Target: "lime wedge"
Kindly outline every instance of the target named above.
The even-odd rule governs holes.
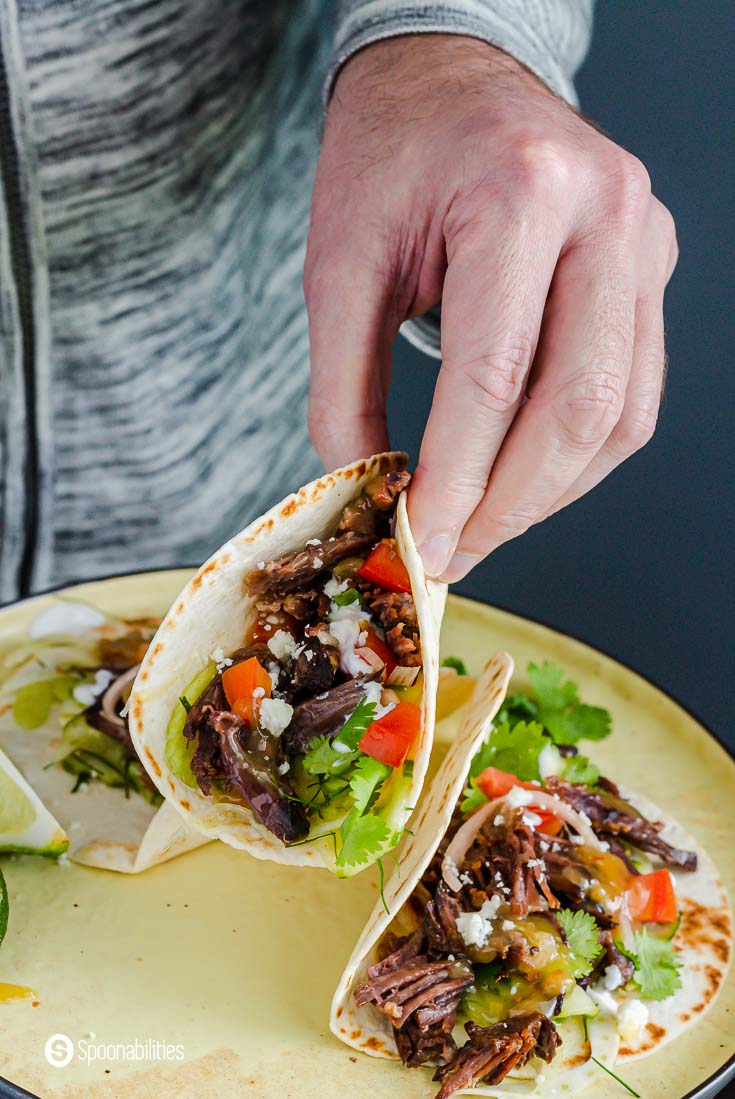
[[[65,852],[70,844],[66,834],[9,758],[0,749],[0,852],[14,852],[58,856]],[[0,896],[0,919],[2,912],[2,900]]]

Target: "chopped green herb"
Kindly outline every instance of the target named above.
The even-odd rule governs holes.
[[[7,887],[1,869],[0,872],[0,943],[1,945],[7,930],[9,914],[9,905]]]
[[[651,1000],[658,1001],[666,999],[681,987],[680,971],[682,964],[670,939],[664,939],[652,936],[645,930],[633,933],[633,947],[629,952],[620,944],[615,944],[633,961],[635,968],[634,979],[644,997]]]
[[[595,764],[590,761],[588,757],[581,754],[570,758],[566,762],[562,773],[564,778],[569,782],[594,786],[597,782],[600,776],[599,770]]]
[[[364,601],[362,595],[358,589],[353,587],[348,587],[345,591],[338,593],[330,598],[337,606],[346,606],[356,602],[362,606]]]
[[[464,793],[465,797],[460,806],[462,812],[468,814],[488,800],[475,782],[476,777],[489,766],[517,775],[523,781],[540,780],[538,761],[541,750],[549,743],[540,724],[519,722],[512,728],[506,723],[492,730],[487,741],[474,756],[470,768],[470,782]]]
[[[329,776],[344,774],[359,755],[358,750],[351,750],[339,751],[327,736],[320,736],[311,740],[308,752],[304,755],[303,764],[304,768],[307,773],[314,776],[322,775]]]
[[[367,697],[362,697],[356,708],[335,737],[335,741],[351,749],[356,749],[359,742],[365,732],[375,719],[377,708],[375,702],[368,702]]]
[[[364,754],[355,763],[349,782],[349,786],[355,809],[358,813],[365,813],[371,808],[379,795],[379,789],[384,780],[391,775],[392,768]]]
[[[454,656],[446,656],[441,662],[441,667],[452,668],[461,676],[467,676],[468,672],[465,663],[461,658]]]
[[[599,707],[590,706],[580,702],[576,684],[570,680],[564,681],[564,671],[548,661],[540,667],[534,664],[529,664],[528,671],[538,708],[538,718],[556,743],[575,743],[581,739],[602,740],[611,733],[611,720],[609,712]]]
[[[188,714],[192,707],[192,705],[184,694],[179,697],[180,702],[187,714]]]
[[[566,909],[560,909],[556,914],[558,921],[566,935],[573,962],[573,974],[576,980],[592,972],[594,960],[600,955],[600,946],[598,940],[598,929],[595,919],[588,913],[581,911],[573,911]]]
[[[375,815],[360,816],[351,810],[340,829],[342,845],[336,860],[338,866],[357,865],[368,862],[372,854],[380,850],[390,837],[390,830],[387,824]]]
[[[385,876],[382,858],[376,859],[377,863],[379,878],[379,888],[381,900],[385,911],[388,916],[390,916],[390,911],[386,900],[384,891],[385,883]]]

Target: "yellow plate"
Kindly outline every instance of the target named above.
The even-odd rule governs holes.
[[[230,1099],[368,1099],[428,1099],[436,1092],[427,1073],[359,1056],[331,1037],[327,1024],[330,1001],[337,979],[378,893],[373,872],[342,882],[323,872],[263,864],[215,843],[135,878],[22,856],[3,858],[11,905],[9,931],[0,952],[0,983],[29,987],[34,995],[0,1001],[0,1075],[46,1099]],[[615,734],[592,752],[603,768],[678,817],[708,849],[733,892],[732,806],[735,802],[735,763],[713,737],[684,710],[635,673],[581,643],[508,613],[452,596],[449,600],[443,633],[443,653],[463,656],[471,672],[478,672],[488,652],[503,647],[512,653],[519,671],[513,685],[523,686],[526,663],[550,658],[579,683],[582,698],[612,711]],[[624,1068],[625,1079],[646,1099],[713,1096],[724,1080],[731,1055],[735,981],[731,972],[716,1003],[703,1020],[656,1056]],[[91,602],[109,613],[132,616],[164,612],[190,574],[179,569],[86,584],[59,594]],[[42,596],[0,611],[0,646],[13,641],[54,596]],[[602,1074],[589,1095],[599,1099],[622,1099],[626,1092]],[[438,725],[439,752],[454,733],[456,719],[449,718]],[[92,1063],[82,1055],[92,1050],[104,1059]]]

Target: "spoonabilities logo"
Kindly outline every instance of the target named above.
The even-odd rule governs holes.
[[[51,1035],[47,1040],[44,1049],[46,1059],[51,1066],[58,1068],[66,1067],[71,1061],[74,1055],[74,1044],[69,1037],[61,1033]]]

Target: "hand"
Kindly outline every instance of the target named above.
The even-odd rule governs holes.
[[[382,41],[356,54],[341,71],[329,109],[314,191],[305,280],[313,362],[308,424],[316,447],[328,468],[387,448],[385,405],[390,376],[391,344],[401,323],[442,300],[442,364],[409,498],[409,516],[429,574],[455,582],[493,549],[588,491],[653,435],[664,378],[663,294],[678,257],[673,219],[651,192],[649,177],[639,161],[607,139],[504,52],[463,36],[419,35]]]

